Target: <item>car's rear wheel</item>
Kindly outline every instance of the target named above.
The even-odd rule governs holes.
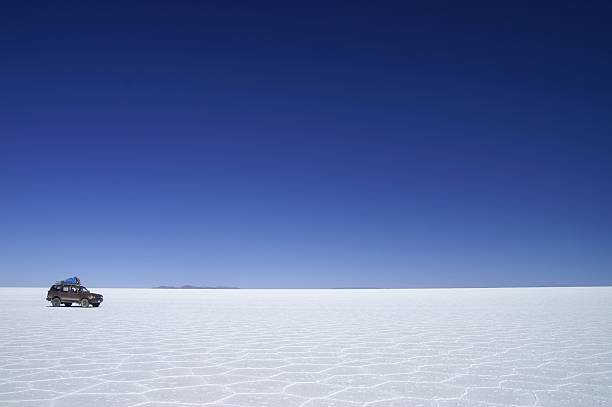
[[[60,298],[56,297],[51,300],[52,307],[59,307],[61,304],[61,302]]]
[[[99,303],[95,303],[91,305],[94,307],[98,307],[101,305]]]
[[[85,308],[89,307],[89,301],[86,299],[82,299],[80,302],[81,307]]]
[[[73,303],[67,302],[63,304],[67,307],[70,307],[72,304]]]

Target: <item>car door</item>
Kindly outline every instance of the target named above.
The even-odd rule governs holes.
[[[78,300],[78,292],[77,287],[71,286],[66,286],[66,285],[62,287],[62,295],[61,297],[62,301],[67,302],[77,302]]]
[[[78,287],[78,299],[79,301],[82,299],[88,299],[89,293],[88,289],[84,287],[80,286],[82,287]]]

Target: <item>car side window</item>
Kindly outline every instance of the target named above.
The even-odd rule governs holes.
[[[63,286],[62,289],[63,292],[67,292],[69,291],[69,287],[65,286]]]

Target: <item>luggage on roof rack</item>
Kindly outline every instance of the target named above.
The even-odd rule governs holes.
[[[81,283],[80,279],[76,276],[65,279],[58,283],[65,284],[80,285]]]

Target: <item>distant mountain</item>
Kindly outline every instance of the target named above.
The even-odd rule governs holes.
[[[200,286],[185,285],[181,286],[163,286],[153,287],[153,289],[238,289],[238,287],[226,286]]]

